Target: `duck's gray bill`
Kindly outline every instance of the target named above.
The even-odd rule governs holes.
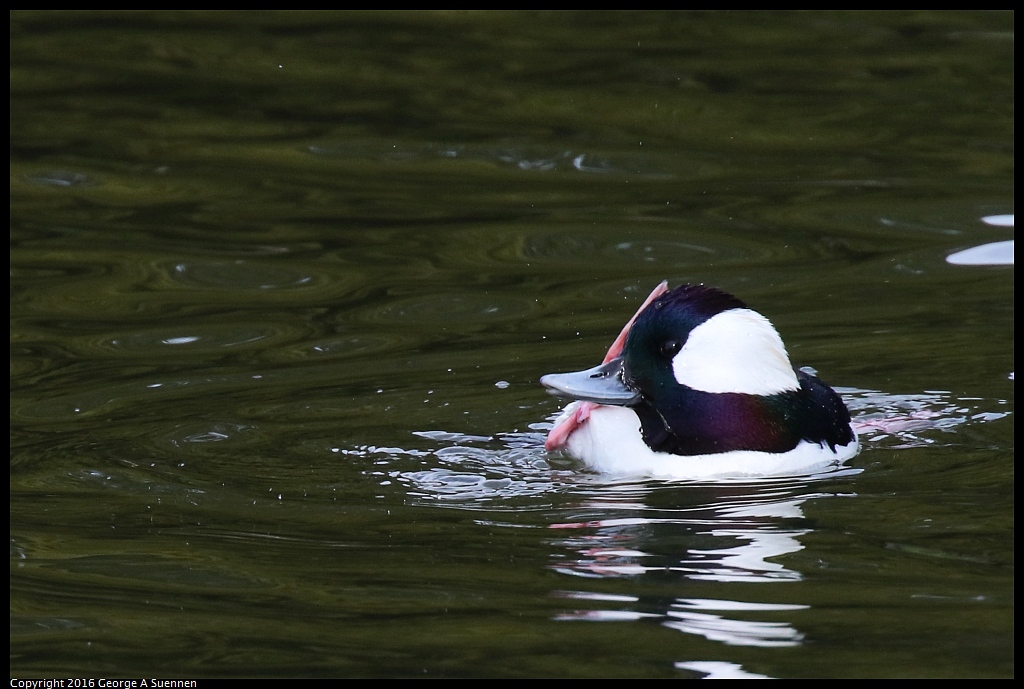
[[[638,401],[640,395],[623,384],[621,377],[622,364],[621,359],[617,358],[607,363],[581,372],[548,374],[541,378],[540,382],[551,394],[608,405],[627,406]]]

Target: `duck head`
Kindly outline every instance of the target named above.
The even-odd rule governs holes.
[[[837,394],[815,377],[793,369],[780,336],[767,319],[730,294],[704,285],[683,285],[669,291],[663,282],[627,325],[601,365],[582,372],[544,375],[540,381],[551,393],[580,400],[574,421],[557,425],[548,438],[547,449],[561,449],[598,407],[621,407],[633,411],[644,444],[653,452],[685,456],[714,455],[736,451],[786,453],[804,441],[835,450],[836,445],[848,446],[854,439],[847,410]]]

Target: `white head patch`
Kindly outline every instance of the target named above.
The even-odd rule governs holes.
[[[749,309],[732,309],[715,315],[692,330],[685,344],[671,361],[676,382],[697,390],[715,393],[727,392],[766,395],[799,389],[799,385],[780,336],[768,320],[760,314]]]

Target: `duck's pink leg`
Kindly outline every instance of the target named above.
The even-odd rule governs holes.
[[[545,441],[545,449],[550,452],[564,448],[570,435],[588,419],[591,411],[599,405],[592,402],[579,401],[575,410],[562,421],[550,430]]]

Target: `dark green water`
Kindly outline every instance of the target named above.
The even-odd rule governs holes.
[[[950,252],[1013,237],[980,218],[1014,212],[1013,13],[171,13],[13,12],[11,24],[11,676],[699,676],[749,673],[774,677],[1013,676],[1013,267],[948,265]],[[594,365],[648,290],[662,279],[714,283],[772,318],[796,362],[842,388],[864,430],[864,450],[844,472],[797,480],[701,483],[606,479],[543,451],[542,436],[559,404],[536,385],[540,374]]]

